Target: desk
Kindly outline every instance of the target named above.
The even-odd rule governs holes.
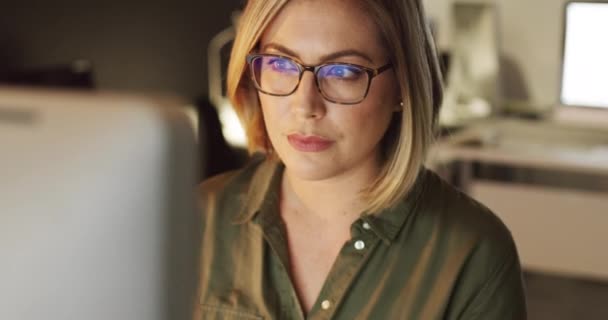
[[[458,177],[456,182],[460,188],[492,209],[507,225],[515,238],[524,267],[539,271],[595,278],[608,279],[608,129],[590,128],[547,122],[501,119],[495,119],[480,123],[441,139],[431,151],[428,165],[447,177]],[[496,179],[483,171],[489,167],[508,171],[508,178]]]

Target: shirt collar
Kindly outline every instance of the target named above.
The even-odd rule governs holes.
[[[250,221],[261,208],[263,204],[268,202],[273,198],[278,197],[281,178],[283,169],[283,165],[276,159],[269,157],[267,157],[256,169],[250,183],[249,188],[245,196],[243,208],[240,213],[236,216],[234,222],[238,224],[242,224]]]
[[[262,162],[253,175],[249,189],[246,195],[243,208],[236,218],[234,222],[238,224],[242,224],[251,221],[260,210],[269,209],[268,205],[275,205],[278,201],[280,186],[284,166],[278,159],[267,158]],[[364,214],[354,223],[360,223],[364,222],[368,223],[372,232],[373,232],[387,244],[393,242],[412,214],[421,195],[426,175],[426,169],[422,168],[419,173],[417,179],[409,193],[404,198],[395,205],[376,213],[371,213]]]

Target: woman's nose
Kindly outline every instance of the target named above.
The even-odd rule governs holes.
[[[326,110],[325,101],[321,94],[317,85],[314,73],[305,71],[302,76],[300,83],[297,89],[293,94],[293,111],[299,116],[307,119],[312,118],[318,119],[324,117]]]

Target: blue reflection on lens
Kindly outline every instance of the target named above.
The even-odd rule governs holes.
[[[273,70],[278,72],[287,73],[292,73],[294,72],[299,73],[299,70],[297,66],[290,60],[285,58],[277,57],[267,57],[266,60],[265,64],[269,66]]]
[[[328,78],[332,78],[344,80],[356,80],[360,78],[364,71],[357,67],[349,65],[336,64],[334,65],[328,65],[323,67],[319,72],[320,76]]]

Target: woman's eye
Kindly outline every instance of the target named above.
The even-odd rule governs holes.
[[[340,65],[331,66],[324,74],[327,77],[337,78],[347,80],[353,80],[358,79],[362,74],[364,72],[360,69],[352,66]]]
[[[297,71],[297,67],[287,59],[275,58],[269,60],[267,64],[274,70],[282,72],[286,72]]]

